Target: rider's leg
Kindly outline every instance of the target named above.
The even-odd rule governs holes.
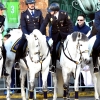
[[[19,63],[20,59],[23,55],[23,47],[26,41],[26,40],[25,36],[23,36],[20,41],[20,43],[17,50],[16,51],[15,62],[14,67],[15,69],[19,69]]]
[[[52,66],[50,66],[50,72],[54,72],[53,73],[56,71],[56,44],[58,44],[54,42],[53,45],[53,49],[51,55],[52,62]]]
[[[92,56],[94,69],[94,73],[97,73],[98,71],[97,62],[98,54],[97,49],[95,49],[93,48]]]
[[[2,71],[2,75],[7,76],[10,74],[6,73],[5,63],[6,57],[6,50],[3,44],[3,51],[2,49],[3,57],[3,66]]]

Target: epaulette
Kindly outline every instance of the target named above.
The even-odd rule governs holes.
[[[61,11],[62,14],[65,14],[63,13],[65,12]]]
[[[61,13],[66,15],[66,12],[62,11],[61,12]]]
[[[23,11],[21,12],[23,13],[27,10]]]
[[[34,10],[40,11],[40,9],[36,9]]]

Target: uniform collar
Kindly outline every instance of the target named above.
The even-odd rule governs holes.
[[[57,20],[58,19],[59,13],[58,11],[56,14],[53,15],[56,16]]]
[[[31,10],[28,8],[28,12],[29,10],[30,14],[33,14],[31,12],[33,11],[34,14],[34,10]]]

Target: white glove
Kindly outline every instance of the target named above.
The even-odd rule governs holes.
[[[48,42],[49,46],[51,47],[53,45],[53,41],[51,37]]]

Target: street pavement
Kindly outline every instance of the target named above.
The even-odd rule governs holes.
[[[79,100],[95,100],[94,97],[80,97]],[[21,99],[15,98],[17,99],[10,99],[13,100],[23,100]],[[65,99],[59,98],[56,99],[59,100],[63,100]],[[48,100],[52,100],[52,98],[48,98]],[[42,99],[35,99],[38,100],[44,100]],[[72,100],[74,100],[74,98],[69,99]],[[1,100],[7,100],[5,99],[0,99]]]

